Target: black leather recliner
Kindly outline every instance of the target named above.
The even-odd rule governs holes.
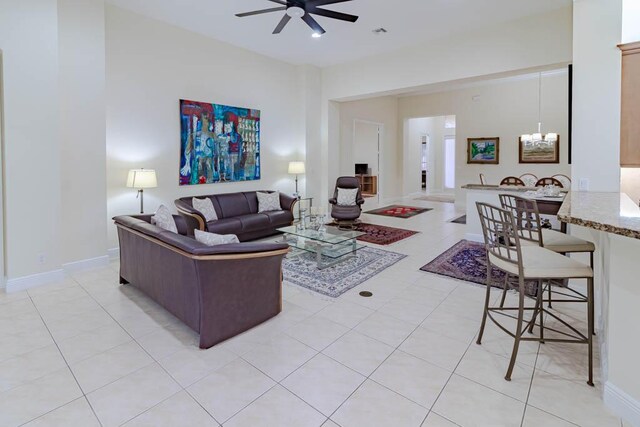
[[[359,218],[362,212],[362,206],[365,202],[362,196],[360,185],[358,179],[352,176],[344,176],[337,179],[334,191],[334,197],[328,200],[331,205],[331,215],[339,225],[353,223]],[[338,188],[353,189],[357,188],[358,189],[355,206],[346,206],[338,205],[337,201],[338,193]]]

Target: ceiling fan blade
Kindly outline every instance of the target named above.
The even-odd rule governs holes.
[[[308,8],[307,13],[315,14],[326,17],[344,21],[352,22],[356,22],[359,18],[358,16],[327,10],[313,7],[315,8]]]
[[[269,1],[280,4],[284,6],[288,6],[288,3],[286,1],[280,0],[269,0]]]
[[[279,11],[283,11],[286,10],[286,6],[282,6],[282,7],[271,8],[267,9],[249,12],[236,14],[237,17],[243,17],[257,15],[262,14]]]
[[[289,15],[285,14],[273,32],[273,34],[279,34],[284,28],[290,20],[291,18]]]
[[[334,4],[351,1],[353,0],[309,0],[305,3],[307,7],[315,7]]]
[[[303,21],[309,26],[317,33],[319,34],[323,34],[326,32],[312,16],[308,13],[306,13],[302,18]]]

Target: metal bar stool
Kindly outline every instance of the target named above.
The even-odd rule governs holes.
[[[590,253],[590,266],[593,270],[595,247],[594,243],[556,230],[541,228],[540,216],[536,200],[521,197],[509,194],[500,194],[499,198],[503,209],[510,210],[515,218],[519,236],[522,244],[534,244],[564,255],[571,253]],[[555,294],[562,297],[554,300],[552,287],[548,287],[547,307],[552,308],[552,302],[568,303],[575,302],[587,303],[587,296],[567,286],[563,288],[571,294],[555,290]]]
[[[588,345],[589,369],[588,384],[593,386],[593,271],[589,266],[537,245],[522,245],[520,235],[512,212],[484,203],[476,203],[482,227],[487,255],[487,280],[485,305],[477,344],[481,344],[487,318],[491,319],[499,328],[515,339],[509,366],[505,376],[506,380],[510,381],[515,364],[519,347],[521,341],[580,343]],[[587,322],[588,332],[586,336],[559,316],[545,308],[543,302],[543,284],[550,286],[553,279],[587,279],[587,299],[589,308],[587,312]],[[517,289],[519,293],[518,307],[490,306],[492,274],[493,266],[502,271],[508,276],[517,279]],[[536,303],[534,307],[525,307],[525,286],[528,281],[537,281]],[[500,323],[496,314],[516,320],[516,331],[512,332]],[[553,318],[565,327],[565,331],[543,326],[545,315]],[[540,328],[539,336],[523,336],[524,330],[529,329],[534,325]],[[553,331],[563,336],[562,338],[545,338],[544,334],[545,330]],[[533,311],[532,319],[525,324],[524,315],[526,311]],[[505,286],[511,286],[510,280],[505,280]]]

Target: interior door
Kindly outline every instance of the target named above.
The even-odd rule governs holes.
[[[355,173],[355,164],[367,164],[369,169],[368,174],[371,177],[364,177],[363,192],[370,196],[380,198],[380,183],[381,179],[380,156],[381,138],[382,124],[360,120],[354,120],[353,154],[354,168],[353,173]]]

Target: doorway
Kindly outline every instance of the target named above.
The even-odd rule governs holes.
[[[404,122],[403,176],[403,192],[405,196],[416,195],[453,195],[455,191],[456,160],[455,155],[455,115],[410,118]]]
[[[365,200],[372,199],[377,203],[380,199],[381,195],[381,157],[380,152],[382,144],[382,139],[384,124],[359,119],[355,119],[353,126],[353,173],[359,179],[363,196]]]

